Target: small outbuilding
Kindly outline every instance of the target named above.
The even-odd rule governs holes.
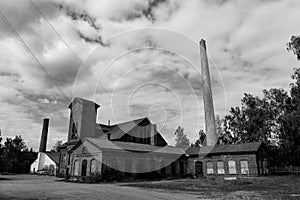
[[[256,176],[265,175],[269,173],[268,168],[267,151],[264,143],[260,142],[254,142],[250,143],[233,144],[221,145],[210,146],[196,147],[192,147],[187,150],[185,154],[189,155],[188,161],[189,165],[189,173],[191,173],[198,177],[217,176],[235,176],[241,177]]]

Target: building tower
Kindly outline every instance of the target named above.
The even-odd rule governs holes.
[[[208,60],[207,56],[205,39],[204,41],[203,39],[199,42],[200,46],[200,49],[201,67],[202,76],[203,94],[205,121],[206,141],[206,146],[212,146],[216,144],[217,142],[217,134],[216,130],[215,119],[213,101],[211,85],[209,70]]]
[[[70,114],[70,118],[68,136],[68,141],[76,141],[85,137],[90,137],[95,138],[96,136],[96,126],[97,110],[100,106],[94,102],[76,97],[69,106],[70,110],[71,110]]]

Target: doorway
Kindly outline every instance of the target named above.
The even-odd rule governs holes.
[[[203,177],[203,163],[200,161],[196,161],[195,164],[195,173],[196,177]]]
[[[87,160],[83,160],[82,162],[81,175],[82,176],[86,176],[87,168]]]

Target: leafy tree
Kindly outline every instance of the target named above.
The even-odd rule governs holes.
[[[282,89],[278,89],[274,88],[269,90],[263,90],[263,98],[256,97],[250,94],[245,94],[241,101],[241,106],[239,107],[231,108],[230,113],[224,117],[223,126],[223,132],[220,137],[222,143],[238,143],[262,141],[267,145],[271,158],[271,163],[275,165],[300,165],[300,85],[300,69],[295,69],[294,73],[292,77],[294,81],[291,85],[290,94]]]
[[[190,145],[193,147],[200,147],[204,145],[206,137],[206,135],[204,131],[204,130],[201,129],[199,132],[199,138],[194,142],[196,143]]]
[[[180,148],[185,149],[189,147],[190,146],[190,142],[186,135],[184,134],[184,130],[183,128],[179,126],[176,130],[175,133],[176,137],[175,139],[176,143],[175,146]]]
[[[25,173],[29,171],[30,165],[35,158],[36,158],[36,154],[33,152],[29,152],[22,137],[17,135],[14,139],[8,138],[7,137],[3,147],[2,148],[2,153],[0,159],[4,167],[0,170],[3,171],[14,173]]]
[[[269,139],[271,135],[272,131],[272,125],[273,113],[268,102],[264,99],[261,99],[250,94],[245,94],[241,101],[241,107],[231,108],[229,115],[225,116],[224,121],[224,132],[223,136],[224,140],[223,143],[232,143],[251,142],[264,141],[265,143],[269,143]]]
[[[291,36],[291,38],[290,42],[287,43],[287,49],[288,51],[292,51],[296,56],[299,61],[300,59],[300,36]]]

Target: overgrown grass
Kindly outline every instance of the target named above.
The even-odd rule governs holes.
[[[224,180],[223,178],[209,179],[204,178],[200,179],[184,179],[168,181],[160,181],[152,182],[134,183],[124,184],[124,186],[128,186],[145,188],[158,189],[168,190],[182,192],[182,191],[194,193],[198,193],[210,197],[219,198],[223,196],[228,193],[236,193],[242,191],[246,194],[256,194],[266,198],[264,199],[300,199],[300,176],[274,176],[270,177],[263,177],[249,178],[233,180]]]

